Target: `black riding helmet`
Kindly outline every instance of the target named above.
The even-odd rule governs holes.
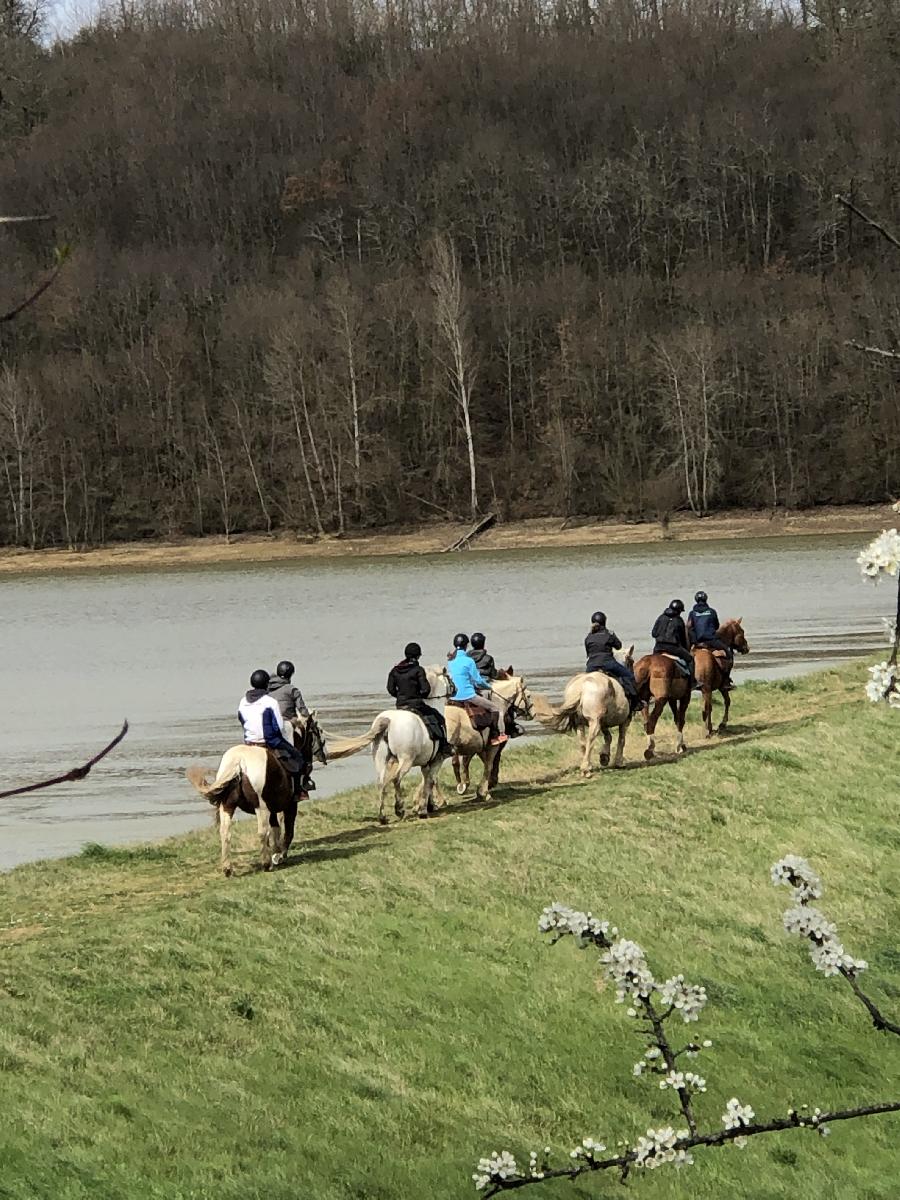
[[[407,659],[413,660],[417,660],[421,657],[422,651],[421,647],[418,643],[410,642],[405,646],[404,654]]]
[[[458,633],[453,640],[453,646],[458,649],[465,649],[469,644],[469,639],[467,635],[463,633]]]
[[[250,675],[250,685],[252,689],[261,690],[267,690],[270,680],[270,675],[265,669],[257,669]]]
[[[679,614],[684,611],[684,603],[679,599],[673,599],[668,606],[670,611],[674,613]]]
[[[706,592],[701,590],[696,593],[694,598],[695,602],[700,603],[708,603],[708,596]]]
[[[607,617],[605,613],[598,610],[593,613],[591,617],[591,623],[603,626],[606,624]]]
[[[485,647],[486,638],[484,634],[480,632],[474,632],[471,637],[471,646],[475,649],[481,649]]]
[[[276,668],[276,674],[282,678],[290,680],[294,673],[295,669],[294,664],[288,660],[284,660],[279,662]]]

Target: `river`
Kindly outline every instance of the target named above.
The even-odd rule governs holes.
[[[385,704],[384,679],[409,639],[422,643],[425,663],[442,661],[456,631],[482,629],[499,664],[514,664],[535,688],[558,700],[565,679],[583,666],[582,642],[592,610],[602,607],[625,644],[635,641],[639,653],[649,650],[649,628],[670,597],[681,596],[689,605],[696,588],[704,587],[722,617],[743,616],[752,652],[737,665],[736,680],[801,673],[828,663],[875,653],[884,646],[881,618],[893,610],[893,593],[864,583],[854,560],[864,534],[517,551],[394,558],[353,558],[184,569],[112,570],[4,577],[0,583],[7,630],[3,655],[8,734],[0,752],[0,790],[44,777],[84,761],[129,718],[130,731],[123,744],[84,781],[0,803],[0,867],[75,852],[86,842],[125,843],[159,838],[209,823],[208,807],[184,779],[184,766],[198,760],[213,766],[238,733],[235,711],[251,669],[288,657],[297,664],[296,682],[329,729],[359,733]],[[371,761],[363,755],[318,770],[315,802],[372,778]]]

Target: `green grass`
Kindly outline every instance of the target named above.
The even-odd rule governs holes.
[[[900,1044],[874,1032],[844,983],[815,974],[801,943],[782,934],[780,915],[789,897],[768,882],[769,864],[788,850],[807,855],[827,881],[823,906],[837,922],[849,951],[870,961],[867,985],[895,1018],[900,1009],[900,882],[896,787],[897,716],[860,701],[860,679],[830,672],[785,686],[750,684],[736,692],[734,736],[705,747],[694,714],[687,758],[643,767],[639,737],[629,738],[628,769],[580,780],[574,741],[557,737],[507,755],[507,783],[488,807],[455,798],[439,818],[378,827],[371,789],[319,804],[299,822],[300,844],[290,868],[268,875],[252,871],[254,822],[239,822],[239,876],[221,878],[214,829],[152,847],[116,851],[94,845],[72,860],[22,867],[0,878],[0,1197],[20,1200],[214,1200],[387,1200],[475,1196],[469,1179],[476,1158],[492,1149],[568,1148],[587,1133],[613,1143],[674,1115],[665,1093],[630,1074],[640,1046],[623,1011],[599,985],[596,959],[567,942],[552,948],[535,933],[540,908],[556,899],[606,915],[645,947],[659,975],[678,971],[708,987],[711,1001],[696,1032],[716,1043],[696,1065],[710,1086],[698,1103],[704,1126],[717,1127],[726,1100],[734,1094],[763,1116],[782,1115],[791,1102],[833,1107],[900,1095]],[[835,1126],[830,1140],[793,1132],[702,1155],[688,1172],[660,1170],[630,1183],[642,1196],[816,1200],[896,1198],[898,1117]],[[615,1180],[595,1177],[577,1185],[546,1185],[533,1195],[618,1195]]]

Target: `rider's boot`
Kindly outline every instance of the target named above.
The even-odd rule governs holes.
[[[496,724],[492,726],[492,735],[489,741],[489,745],[494,746],[499,746],[505,744],[509,739],[508,735],[499,729],[499,719]]]

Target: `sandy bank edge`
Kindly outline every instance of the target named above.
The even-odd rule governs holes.
[[[324,558],[430,554],[444,551],[470,528],[469,522],[447,522],[380,534],[306,541],[285,533],[268,538],[257,535],[238,536],[227,542],[220,536],[172,542],[125,543],[83,551],[54,550],[24,551],[7,549],[0,551],[0,574],[53,572],[68,569],[94,570],[275,562]],[[676,514],[665,529],[660,522],[637,523],[619,520],[587,521],[582,519],[542,518],[500,524],[479,537],[471,548],[474,553],[538,548],[641,544],[665,541],[676,542],[844,533],[873,534],[898,524],[898,516],[886,505],[836,506],[786,512],[726,511],[701,519],[689,514]]]

